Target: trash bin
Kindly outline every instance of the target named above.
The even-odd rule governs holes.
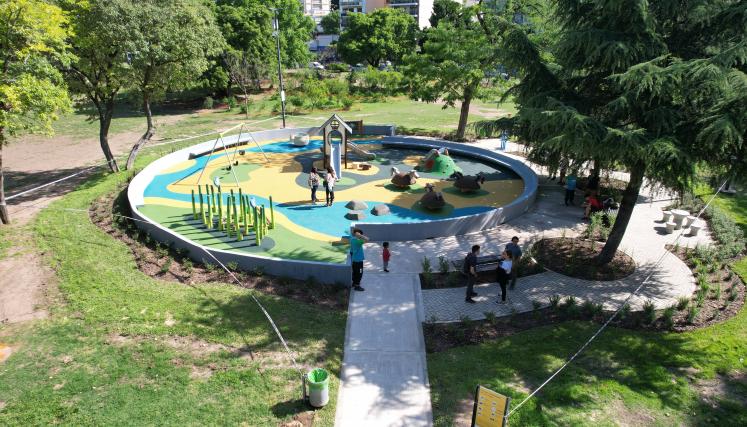
[[[326,370],[320,368],[316,368],[308,373],[306,377],[309,396],[309,402],[313,407],[320,408],[326,405],[329,400],[329,376]]]

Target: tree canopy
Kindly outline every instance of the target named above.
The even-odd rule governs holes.
[[[401,62],[404,56],[414,51],[417,43],[418,28],[414,18],[400,9],[388,8],[382,8],[370,13],[353,13],[348,16],[347,26],[340,36],[337,46],[338,52],[348,64],[365,63],[375,67],[382,61],[388,60],[397,63]]]
[[[127,43],[126,47],[132,86],[142,97],[144,111],[146,115],[147,131],[133,147],[128,158],[126,168],[131,168],[138,150],[151,138],[155,131],[151,110],[151,102],[162,97],[167,90],[181,90],[193,84],[210,67],[209,58],[220,54],[223,50],[225,42],[214,20],[213,13],[199,0],[144,0],[133,12],[137,15],[130,17],[131,25],[136,27]]]
[[[745,38],[745,5],[738,2],[706,1],[701,3],[668,1],[648,3],[635,0],[596,1],[588,0],[560,0],[553,15],[561,27],[558,38],[551,48],[553,55],[543,55],[537,45],[528,38],[515,37],[507,47],[512,65],[522,70],[522,82],[513,90],[520,109],[515,120],[496,123],[493,129],[511,126],[529,146],[532,156],[562,155],[579,161],[594,161],[598,167],[622,165],[631,173],[615,223],[598,261],[605,263],[611,260],[620,244],[645,178],[681,190],[690,184],[698,164],[704,162],[724,163],[729,156],[744,154],[743,142],[745,102],[744,88]]]
[[[51,65],[50,61],[66,61],[67,20],[59,7],[37,0],[7,0],[0,4],[0,135],[0,222],[8,224],[10,220],[6,207],[4,191],[4,176],[2,170],[2,148],[6,144],[8,136],[14,136],[26,133],[52,133],[52,122],[57,119],[58,113],[66,111],[70,108],[70,102],[61,74]]]
[[[339,34],[340,32],[340,11],[335,10],[324,16],[321,20],[320,24],[322,28],[323,33],[328,35]]]

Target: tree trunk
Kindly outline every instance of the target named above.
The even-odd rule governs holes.
[[[4,186],[3,161],[3,146],[5,143],[4,132],[4,128],[0,126],[0,224],[10,224],[10,217],[7,208],[5,199]]]
[[[133,167],[138,153],[141,148],[150,141],[155,132],[155,127],[153,123],[152,111],[151,110],[149,98],[150,97],[148,93],[143,93],[143,106],[146,117],[147,125],[147,129],[146,131],[135,144],[132,148],[128,157],[125,170],[129,170]]]
[[[466,89],[464,95],[464,99],[462,100],[458,127],[455,138],[458,141],[463,141],[465,138],[466,129],[469,113],[470,106],[472,99],[474,95],[474,88],[475,87],[471,86]]]
[[[244,101],[245,117],[248,121],[249,118],[248,109],[248,93],[245,89],[244,91]]]
[[[100,145],[104,154],[111,171],[114,172],[119,172],[119,168],[109,146],[108,138],[108,134],[111,122],[113,116],[114,104],[113,100],[111,100],[106,102],[105,106],[98,105],[100,126],[100,134],[99,132]]]
[[[630,170],[630,180],[623,193],[623,197],[617,215],[616,220],[605,244],[597,260],[599,264],[606,264],[612,261],[624,236],[627,227],[637,201],[644,176],[645,165],[641,163],[633,166]]]

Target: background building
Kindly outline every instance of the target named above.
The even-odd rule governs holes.
[[[387,7],[402,9],[404,11],[414,17],[420,28],[428,27],[430,17],[432,13],[434,0],[339,0],[343,26],[346,24],[346,15],[350,13],[369,13],[377,9]]]
[[[331,9],[331,0],[300,0],[302,4],[305,15],[312,17],[316,23],[318,25],[323,17],[330,13]]]

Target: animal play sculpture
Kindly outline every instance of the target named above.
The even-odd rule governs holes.
[[[396,167],[391,167],[391,183],[396,186],[402,188],[406,188],[410,186],[415,184],[420,177],[416,171],[412,170],[408,173],[403,173],[399,171]]]
[[[422,197],[420,201],[421,205],[425,208],[431,210],[436,210],[440,209],[444,207],[446,203],[443,194],[435,191],[435,187],[431,183],[427,183],[425,187],[426,191]]]
[[[460,172],[455,172],[451,177],[455,179],[454,186],[459,190],[464,193],[475,192],[480,190],[485,181],[485,176],[481,173],[474,176],[470,175],[465,176]]]

